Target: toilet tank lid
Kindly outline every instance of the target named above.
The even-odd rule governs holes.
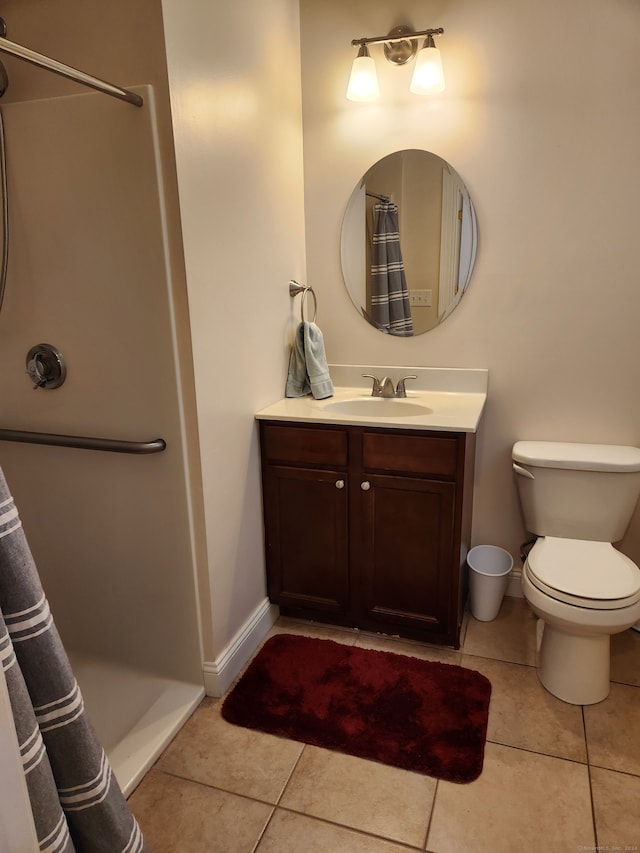
[[[541,467],[595,471],[632,472],[640,471],[640,448],[629,446],[542,441],[518,441],[513,445],[512,456],[513,460],[521,463]]]

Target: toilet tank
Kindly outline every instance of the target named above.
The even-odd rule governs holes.
[[[611,542],[617,542],[623,537],[633,513],[640,491],[640,448],[624,446],[537,441],[519,441],[513,446],[512,457],[526,529],[537,535]]]

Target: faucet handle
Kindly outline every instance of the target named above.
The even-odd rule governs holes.
[[[399,380],[397,384],[396,389],[395,396],[398,398],[405,398],[406,396],[405,380],[410,379],[415,379],[418,377],[415,375],[407,375]]]
[[[363,378],[371,378],[373,381],[371,396],[377,397],[381,395],[381,389],[380,380],[376,376],[369,374],[361,374]]]

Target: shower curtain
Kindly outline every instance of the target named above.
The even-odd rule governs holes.
[[[413,336],[413,328],[408,291],[400,244],[398,210],[394,203],[383,202],[375,205],[374,212],[374,228],[372,242],[371,281],[371,320],[381,330],[396,336]]]
[[[53,853],[150,853],[84,711],[83,701],[56,628],[31,555],[16,507],[0,468],[0,659],[6,679],[40,850]]]

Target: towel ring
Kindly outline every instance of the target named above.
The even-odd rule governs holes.
[[[310,292],[313,297],[314,305],[313,318],[311,322],[315,323],[317,315],[317,299],[314,291],[311,286],[301,285],[293,279],[289,283],[289,293],[292,298],[301,293],[302,294],[301,305],[301,318],[302,322],[305,322],[305,305],[307,296]]]

